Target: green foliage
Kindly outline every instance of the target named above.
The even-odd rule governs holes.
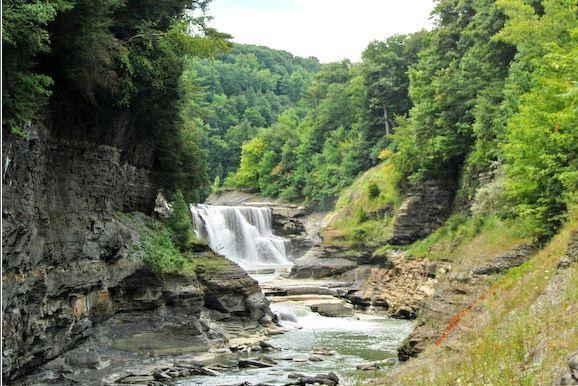
[[[408,247],[407,252],[408,256],[433,260],[452,260],[470,254],[473,260],[475,254],[485,255],[502,253],[513,247],[532,240],[533,234],[529,223],[514,219],[504,219],[496,215],[481,215],[471,216],[463,212],[458,212],[450,217],[445,224],[425,239],[417,241]],[[478,237],[477,245],[478,250],[473,252],[467,248],[472,248],[473,241]]]
[[[363,223],[369,220],[369,218],[368,214],[364,208],[360,207],[356,209],[356,219],[359,224]]]
[[[353,247],[365,243],[377,244],[386,242],[391,235],[391,230],[394,212],[401,202],[402,195],[398,185],[400,176],[391,161],[386,161],[370,169],[358,177],[353,184],[341,193],[333,211],[326,218],[326,225],[321,233],[325,241]],[[378,195],[371,197],[371,186],[376,186],[379,191]]]
[[[198,126],[193,128],[194,114],[200,115],[192,96],[197,86],[181,76],[184,62],[188,57],[216,55],[228,47],[228,36],[206,27],[204,14],[208,1],[171,0],[160,2],[145,0],[128,0],[90,1],[86,0],[34,1],[11,0],[3,3],[3,87],[4,103],[3,128],[18,133],[46,116],[51,118],[42,122],[58,135],[111,144],[127,150],[123,157],[137,165],[154,162],[160,184],[171,190],[180,188],[191,197],[202,197],[208,189],[205,151],[200,150],[202,137]],[[143,160],[143,148],[151,160]],[[179,103],[182,97],[188,103]]]
[[[244,144],[242,148],[241,159],[241,164],[235,176],[237,186],[247,187],[258,188],[259,181],[260,163],[265,153],[265,144],[262,138],[257,137],[252,140]]]
[[[254,46],[234,44],[231,51],[212,60],[199,58],[194,59],[187,63],[184,76],[194,78],[197,86],[203,89],[199,101],[204,108],[202,112],[205,135],[204,143],[208,151],[212,156],[209,161],[209,177],[214,180],[217,175],[223,180],[230,173],[238,169],[243,144],[254,138],[261,128],[271,126],[285,110],[297,107],[303,90],[319,67],[317,60],[295,57],[287,52]]]
[[[301,200],[319,208],[330,208],[340,194],[355,178],[358,174],[378,162],[378,153],[387,145],[385,123],[383,116],[383,103],[391,103],[390,114],[406,114],[411,103],[407,98],[408,89],[407,68],[417,60],[417,51],[420,45],[422,33],[410,36],[397,36],[384,43],[372,43],[364,56],[364,63],[354,65],[347,61],[323,65],[314,78],[304,85],[301,102],[296,108],[287,110],[279,116],[276,122],[258,132],[241,154],[241,166],[237,172],[236,180],[237,186],[258,188],[262,194],[293,200]],[[398,105],[392,100],[404,94],[406,99]],[[260,151],[256,152],[254,148],[258,142]]]
[[[166,221],[167,226],[172,232],[173,243],[183,252],[190,250],[197,243],[193,231],[191,216],[189,206],[185,200],[183,193],[181,191],[177,191],[172,202],[172,213]]]
[[[544,1],[541,16],[533,8],[520,1],[511,0],[500,3],[510,18],[499,37],[518,46],[517,62],[533,67],[529,90],[521,95],[518,110],[508,122],[507,140],[503,146],[507,176],[507,194],[514,203],[516,213],[533,221],[537,233],[550,236],[565,218],[568,206],[575,198],[575,193],[578,189],[578,91],[576,75],[578,71],[578,7],[574,1]],[[520,81],[514,72],[509,80],[512,84]]]
[[[68,9],[71,5],[69,1],[33,2],[10,0],[2,2],[2,29],[3,67],[2,71],[3,117],[2,125],[14,133],[21,133],[23,124],[27,124],[35,120],[40,109],[47,103],[47,99],[51,94],[50,88],[53,84],[53,80],[48,76],[38,72],[35,68],[37,63],[36,56],[50,52],[50,35],[47,29],[48,24],[54,20],[58,12]]]
[[[441,0],[433,13],[438,17],[438,24],[432,32],[426,35],[418,64],[410,70],[410,95],[414,105],[410,113],[410,119],[402,130],[398,130],[397,145],[399,150],[398,165],[411,180],[442,176],[456,176],[466,157],[476,140],[494,142],[498,129],[492,116],[493,111],[484,107],[491,103],[499,103],[502,94],[495,95],[490,91],[502,84],[507,74],[508,64],[513,54],[512,48],[491,38],[502,27],[505,17],[492,0]]]
[[[418,53],[422,47],[427,32],[423,31],[409,35],[395,35],[384,41],[374,41],[363,51],[361,68],[365,90],[367,108],[365,112],[363,134],[365,146],[372,149],[368,158],[375,162],[377,156],[389,140],[386,136],[388,127],[390,127],[390,135],[394,130],[395,116],[406,116],[413,104],[409,96],[409,82],[408,69],[418,62]]]
[[[378,185],[374,183],[370,183],[368,187],[368,194],[370,199],[373,199],[378,197],[380,193],[380,189]]]
[[[578,187],[578,121],[576,81],[578,40],[576,3],[572,1],[548,0],[531,3],[520,0],[444,0],[439,2],[434,13],[438,16],[438,26],[426,35],[418,64],[410,69],[410,97],[414,104],[408,119],[400,119],[395,138],[395,159],[398,167],[410,182],[428,178],[449,177],[456,179],[461,175],[458,202],[480,202],[481,195],[477,194],[480,176],[486,174],[502,162],[506,174],[493,192],[483,187],[485,193],[499,194],[503,207],[495,210],[503,215],[518,216],[533,223],[534,234],[549,237],[559,227],[576,198]]]
[[[140,253],[145,264],[155,272],[160,273],[180,272],[185,273],[194,273],[193,262],[182,253],[173,242],[174,237],[170,229],[163,223],[152,218],[143,215],[139,213],[120,213],[119,216],[122,221],[126,222],[129,226],[138,231],[139,239],[138,243],[134,245],[135,252]]]

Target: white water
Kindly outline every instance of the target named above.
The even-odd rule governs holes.
[[[277,267],[292,265],[292,260],[288,253],[289,240],[272,234],[272,212],[270,208],[238,206],[217,206],[200,204],[190,206],[196,236],[200,239],[206,241],[212,250],[239,264],[245,269],[264,266]]]

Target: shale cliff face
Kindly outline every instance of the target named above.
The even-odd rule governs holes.
[[[421,238],[426,237],[442,225],[451,213],[452,203],[456,189],[455,184],[452,180],[428,180],[413,187],[409,190],[405,198],[397,212],[393,227],[393,234],[388,243],[395,245],[406,245]]]
[[[123,160],[122,150],[115,147],[53,138],[45,131],[29,133],[29,140],[6,136],[3,145],[4,168],[3,173],[3,279],[4,343],[3,362],[5,375],[15,376],[61,353],[87,334],[92,324],[107,311],[108,288],[113,287],[143,263],[128,256],[128,247],[134,235],[113,216],[117,210],[139,210],[148,211],[155,193],[149,169],[140,167]]]
[[[200,311],[225,304],[218,310],[224,319],[234,317],[254,319],[254,324],[270,313],[257,285],[238,267],[230,267],[228,275],[237,279],[216,296],[211,296],[214,286],[208,278],[206,286],[180,278],[157,278],[148,271],[132,247],[138,240],[138,233],[116,216],[119,211],[140,211],[151,214],[156,192],[151,171],[151,152],[145,147],[130,150],[131,157],[120,147],[56,138],[43,131],[30,133],[28,140],[5,136],[3,146],[3,275],[3,375],[5,379],[14,379],[76,346],[86,337],[93,335],[97,326],[112,316],[121,312],[128,315],[170,308],[186,310],[184,318],[181,312],[163,320],[201,341],[207,338],[206,331],[199,323]],[[147,323],[141,318],[139,324],[132,324],[132,334]]]

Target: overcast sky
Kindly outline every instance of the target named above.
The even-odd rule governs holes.
[[[329,62],[348,58],[353,61],[359,61],[362,52],[371,40],[382,40],[396,33],[407,33],[431,27],[430,13],[433,7],[433,0],[212,0],[209,13],[215,18],[211,25],[221,31],[233,35],[235,42],[255,44],[288,51],[296,55],[305,57],[314,56],[323,62]]]

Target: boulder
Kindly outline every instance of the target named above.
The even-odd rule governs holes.
[[[323,316],[332,317],[345,317],[353,315],[353,307],[343,302],[328,302],[326,303],[320,303],[311,305],[311,309],[316,312]]]

